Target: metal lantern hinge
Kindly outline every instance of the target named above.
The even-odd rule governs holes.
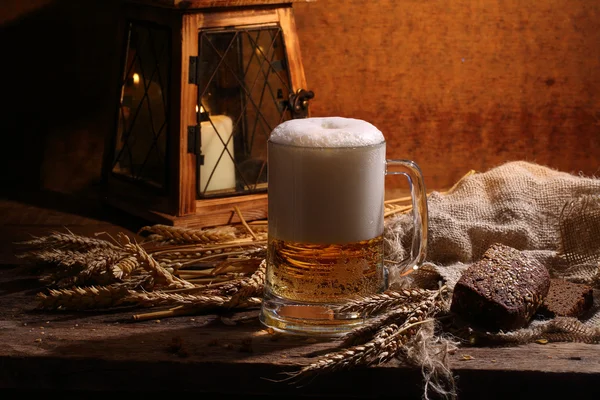
[[[303,89],[298,89],[296,93],[290,94],[289,99],[289,105],[294,119],[295,118],[306,118],[308,115],[308,103],[314,96],[314,91],[307,91]]]
[[[188,83],[193,84],[198,84],[199,76],[198,66],[199,64],[199,57],[197,56],[190,56],[189,59],[189,64]]]
[[[188,136],[188,153],[195,154],[198,158],[199,165],[204,165],[204,155],[201,154],[201,140],[200,125],[195,125],[193,126],[188,126],[187,130]]]
[[[199,85],[201,77],[200,73],[201,73],[202,69],[206,69],[208,64],[207,62],[200,62],[200,58],[197,56],[190,56],[189,58],[188,79],[188,83],[191,84]]]

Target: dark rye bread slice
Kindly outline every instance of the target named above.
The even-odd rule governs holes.
[[[579,317],[592,307],[593,303],[593,288],[587,285],[574,283],[561,279],[551,279],[549,292],[539,309],[538,314],[548,317],[562,316],[567,317]]]
[[[548,269],[536,260],[527,256],[519,250],[500,244],[493,244],[484,254],[482,259],[472,264],[463,272],[454,289],[451,307],[451,311],[476,328],[492,331],[501,330],[505,331],[517,329],[527,325],[542,303],[549,290],[550,284],[550,278]]]

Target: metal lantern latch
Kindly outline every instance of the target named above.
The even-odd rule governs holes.
[[[289,104],[294,118],[303,118],[307,117],[308,113],[308,101],[314,98],[314,92],[303,89],[298,89],[296,93],[289,95]]]

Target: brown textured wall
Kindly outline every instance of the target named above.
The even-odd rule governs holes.
[[[600,2],[585,0],[544,0],[529,2],[514,0],[393,0],[367,1],[318,0],[314,3],[296,4],[295,9],[308,85],[317,93],[311,107],[314,116],[341,115],[369,120],[381,129],[388,138],[389,157],[413,159],[421,165],[428,188],[441,188],[450,186],[470,169],[484,170],[506,161],[518,159],[536,162],[567,171],[591,175],[600,172]]]
[[[522,159],[542,163],[562,170],[590,175],[600,172],[600,2],[587,0],[543,0],[528,3],[517,0],[394,0],[370,1],[320,0],[294,4],[308,85],[317,94],[311,105],[313,116],[340,115],[370,120],[388,137],[390,158],[411,158],[421,164],[429,190],[449,187],[469,169],[484,170],[507,160]],[[4,144],[0,149],[1,186],[39,186],[59,191],[82,191],[99,179],[104,137],[111,125],[110,85],[113,81],[116,58],[116,1],[40,0],[32,2],[6,0],[0,20],[0,41],[4,98],[11,100],[0,112]],[[403,186],[402,180],[393,180],[388,185]]]

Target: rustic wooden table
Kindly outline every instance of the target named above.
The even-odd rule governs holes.
[[[93,201],[69,200],[55,194],[49,198],[0,200],[0,235],[2,239],[0,254],[0,393],[19,394],[40,391],[68,396],[119,394],[193,394],[219,398],[242,395],[246,398],[421,398],[422,381],[420,370],[394,362],[382,366],[358,369],[318,376],[300,386],[273,381],[284,377],[283,372],[296,371],[321,352],[334,349],[338,342],[268,334],[258,322],[256,310],[224,315],[205,315],[176,317],[160,320],[132,321],[133,310],[125,309],[109,313],[82,312],[78,313],[45,312],[37,311],[35,295],[43,287],[34,275],[29,274],[19,263],[13,252],[13,242],[67,228],[75,233],[116,232],[120,231],[132,234],[144,223],[99,206]],[[574,343],[552,343],[509,347],[463,347],[450,356],[450,364],[458,379],[459,399],[551,398],[569,396],[597,398],[600,393],[600,346]]]

